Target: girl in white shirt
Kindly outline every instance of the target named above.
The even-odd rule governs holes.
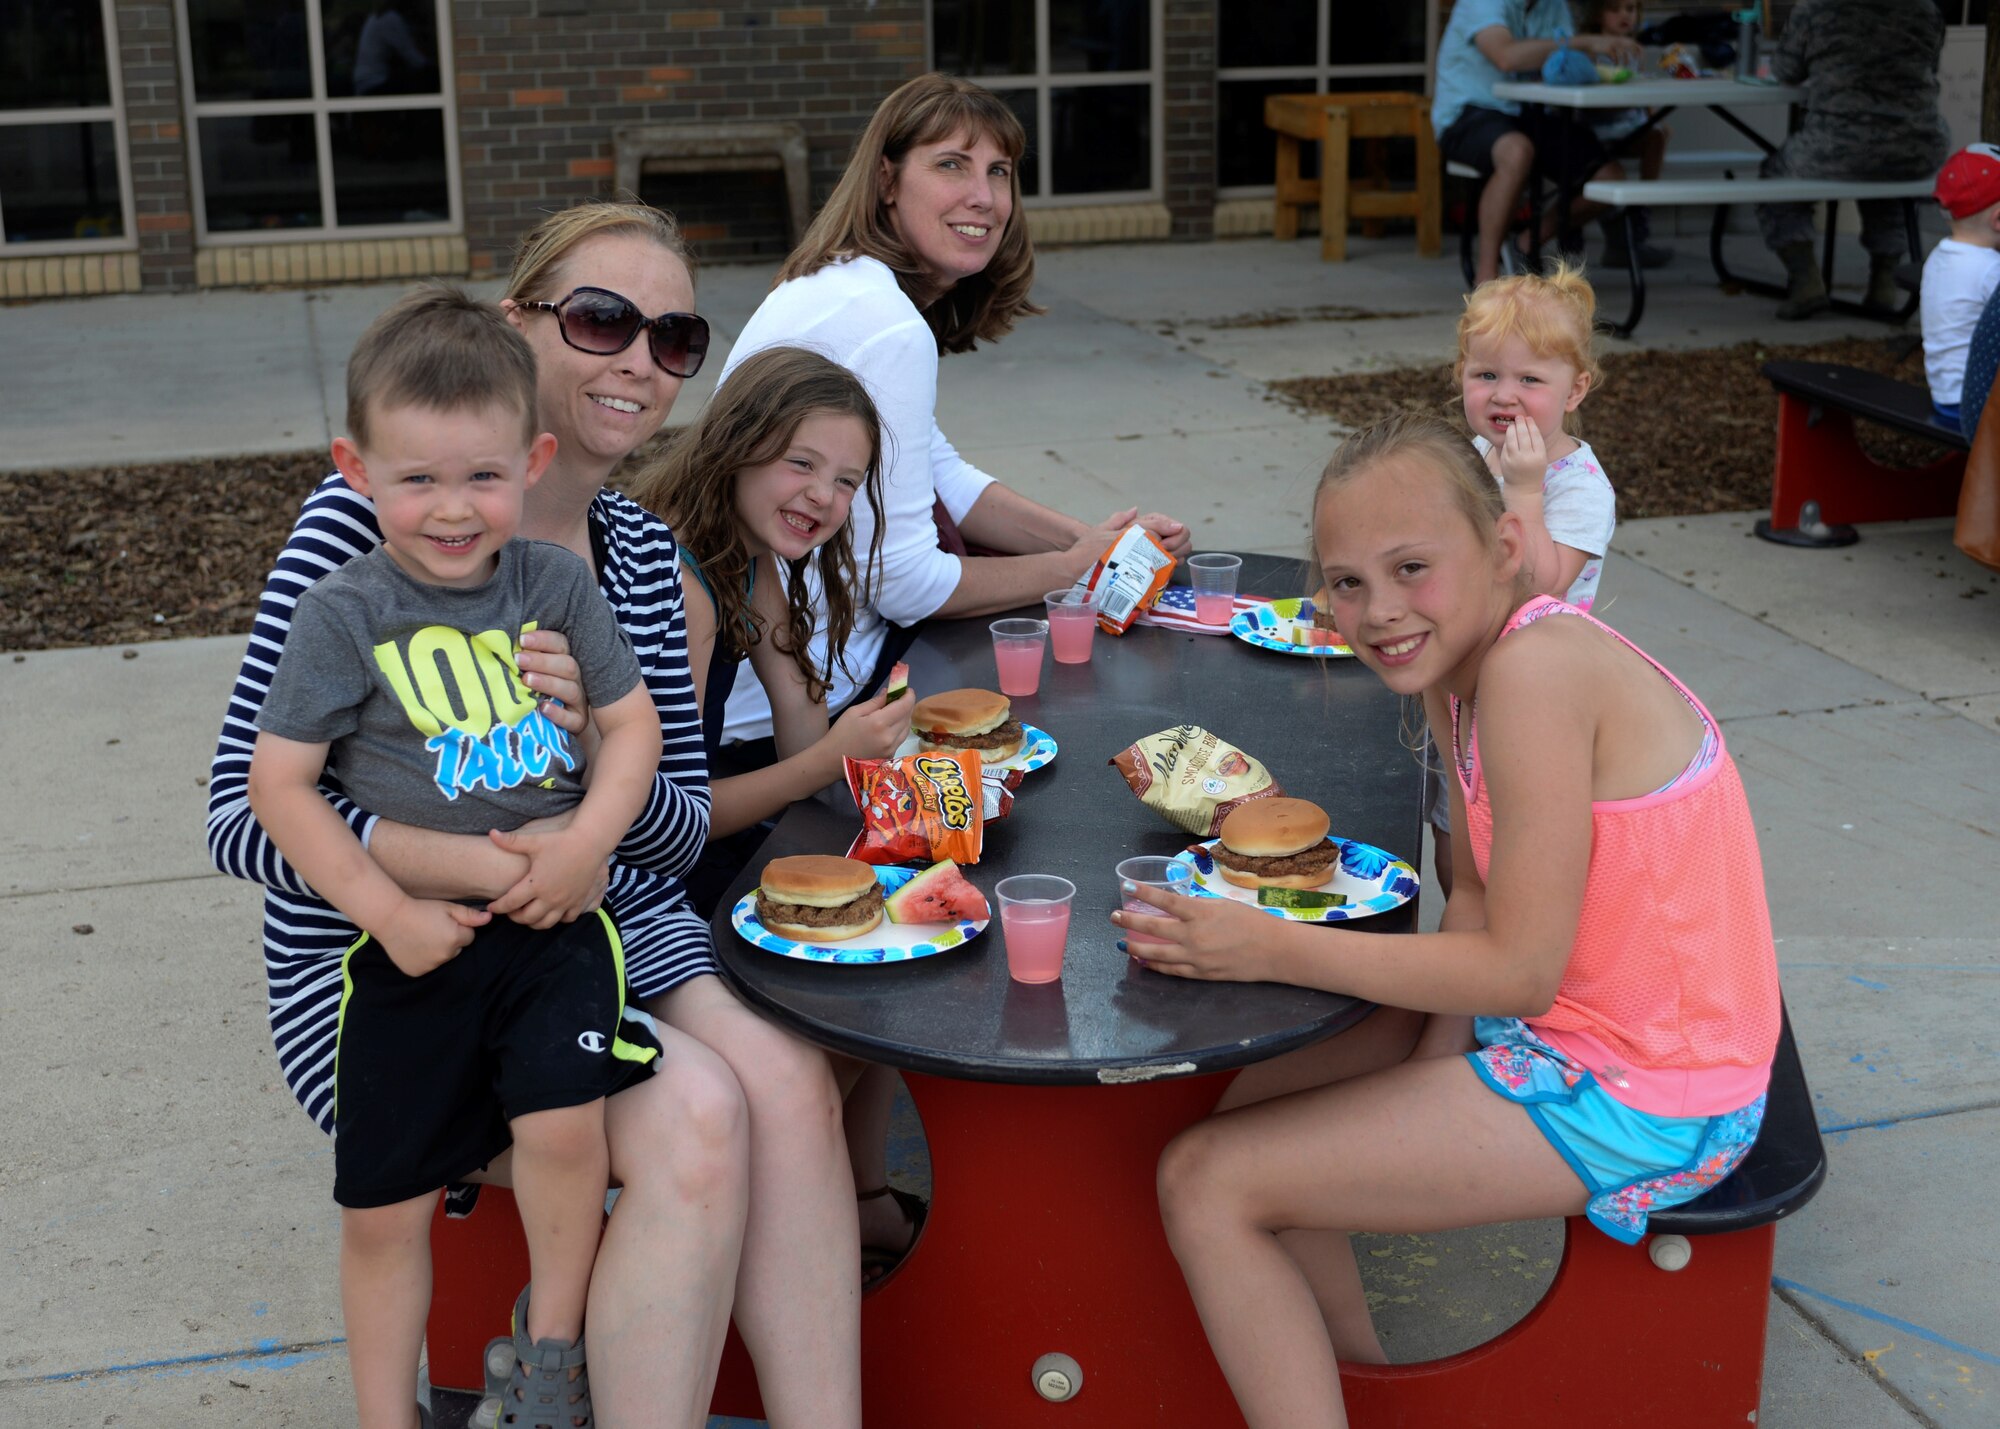
[[[852,515],[856,548],[865,548],[882,526],[882,573],[846,647],[849,675],[837,671],[827,706],[837,712],[887,670],[897,654],[890,626],[912,627],[925,618],[970,616],[1012,609],[1076,581],[1135,517],[1179,556],[1192,548],[1186,527],[1164,516],[1118,511],[1096,526],[1044,507],[1006,487],[958,456],[935,417],[938,358],[1004,336],[1019,317],[1043,311],[1029,300],[1034,258],[1014,170],[1027,141],[1017,118],[1000,97],[964,80],[931,73],[908,82],[884,100],[858,142],[845,174],[732,349],[722,381],[753,353],[773,345],[806,346],[860,375],[882,416],[886,451],[882,506],[857,498]],[[772,732],[768,706],[756,681],[739,681],[729,706],[726,741],[756,740]],[[949,526],[986,554],[963,556],[946,548]]]

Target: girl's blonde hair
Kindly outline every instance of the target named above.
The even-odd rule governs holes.
[[[932,72],[908,81],[883,101],[860,136],[840,181],[777,276],[776,283],[808,275],[844,257],[873,256],[894,271],[905,291],[926,301],[923,311],[943,354],[972,350],[978,340],[994,341],[1009,331],[1018,317],[1046,311],[1028,300],[1035,263],[1019,186],[1018,166],[1026,147],[1026,134],[1017,116],[998,95],[966,80]],[[898,235],[881,195],[882,161],[897,169],[914,147],[966,136],[988,139],[1013,162],[1007,182],[1013,199],[1008,221],[987,267],[934,297],[925,291],[923,266]]]
[[[742,657],[765,636],[764,621],[751,607],[747,589],[752,558],[736,521],[735,487],[741,472],[781,458],[805,419],[820,412],[854,417],[866,431],[869,453],[862,495],[879,513],[882,495],[882,433],[878,412],[859,377],[823,356],[801,348],[775,347],[758,352],[735,368],[695,421],[639,473],[630,490],[631,497],[667,522],[679,543],[697,558],[715,603],[718,644]],[[857,592],[864,600],[879,571],[883,526],[878,518],[867,560],[866,583],[858,579],[851,522],[844,522],[818,549],[786,562],[787,623],[773,643],[797,664],[813,700],[823,701],[857,618]],[[809,649],[815,614],[807,573],[815,565],[826,607],[827,655],[824,667],[813,661]]]
[[[1489,549],[1494,545],[1497,524],[1505,509],[1502,489],[1464,433],[1442,417],[1422,411],[1399,411],[1347,436],[1329,459],[1316,486],[1312,504],[1316,566],[1322,562],[1316,548],[1318,507],[1325,496],[1344,487],[1361,474],[1391,460],[1411,458],[1436,470],[1445,480],[1454,503]]]
[[[693,282],[695,261],[672,214],[633,200],[602,199],[583,202],[550,214],[525,235],[516,250],[504,297],[519,302],[556,300],[559,270],[576,248],[589,239],[604,234],[628,234],[649,240],[681,262]]]
[[[1486,282],[1467,295],[1457,331],[1457,357],[1453,371],[1454,382],[1462,382],[1470,346],[1477,341],[1503,342],[1517,336],[1536,356],[1558,358],[1589,377],[1592,391],[1601,384],[1603,375],[1594,351],[1595,294],[1580,268],[1558,261],[1547,277],[1523,273]],[[1566,430],[1575,417],[1574,412],[1565,414]]]

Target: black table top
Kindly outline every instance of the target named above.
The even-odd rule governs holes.
[[[1073,667],[1045,659],[1039,694],[1013,700],[1014,715],[1052,734],[1061,751],[1053,763],[1026,776],[1009,817],[986,826],[982,861],[964,871],[989,899],[1000,877],[1027,872],[1059,874],[1077,885],[1062,979],[1039,987],[1014,983],[1008,975],[998,921],[961,949],[913,961],[881,965],[825,965],[777,956],[744,942],[729,925],[729,909],[755,885],[765,860],[795,853],[845,853],[860,824],[844,793],[794,805],[717,910],[713,932],[724,974],[745,999],[816,1043],[869,1060],[957,1078],[1027,1083],[1091,1083],[1210,1072],[1253,1063],[1346,1029],[1373,1008],[1355,999],[1281,985],[1191,982],[1142,970],[1115,947],[1116,862],[1137,853],[1171,855],[1194,840],[1141,803],[1108,760],[1136,739],[1185,722],[1198,723],[1263,761],[1286,791],[1325,807],[1334,833],[1377,845],[1415,864],[1421,851],[1420,762],[1406,746],[1400,701],[1354,659],[1323,660],[1263,650],[1232,638],[1135,625],[1123,638],[1097,634],[1091,663]],[[994,688],[997,680],[987,619],[928,622],[907,657],[917,694],[967,686]],[[1270,596],[1297,595],[1309,579],[1302,562],[1246,556],[1241,589]],[[1385,934],[1415,929],[1416,901],[1346,926]]]

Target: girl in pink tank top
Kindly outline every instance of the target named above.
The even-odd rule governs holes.
[[[1430,724],[1454,755],[1452,839],[1458,872],[1437,933],[1391,938],[1273,919],[1245,904],[1135,892],[1160,914],[1113,913],[1114,923],[1166,941],[1146,946],[1148,967],[1171,976],[1294,983],[1368,999],[1380,1007],[1354,1032],[1243,1071],[1210,1119],[1182,1133],[1163,1154],[1159,1179],[1163,1221],[1221,1365],[1251,1426],[1343,1425],[1338,1361],[1383,1362],[1346,1233],[1416,1233],[1529,1217],[1581,1214],[1623,1242],[1643,1239],[1647,1213],[1694,1197],[1731,1172],[1755,1139],[1781,1016],[1775,958],[1753,825],[1741,783],[1715,720],[1671,674],[1583,612],[1525,590],[1523,532],[1467,439],[1437,417],[1397,415],[1348,438],[1329,464],[1314,501],[1313,536],[1339,629],[1391,690],[1422,699]]]

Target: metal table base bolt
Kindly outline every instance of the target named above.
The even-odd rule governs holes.
[[[1038,1394],[1049,1402],[1064,1402],[1076,1396],[1080,1391],[1083,1381],[1083,1373],[1077,1361],[1067,1354],[1052,1352],[1040,1356],[1034,1363],[1031,1370],[1031,1380]]]
[[[1648,1252],[1653,1263],[1663,1271],[1674,1272],[1685,1268],[1691,1260],[1691,1245],[1686,1237],[1675,1234],[1656,1235],[1649,1241]]]

